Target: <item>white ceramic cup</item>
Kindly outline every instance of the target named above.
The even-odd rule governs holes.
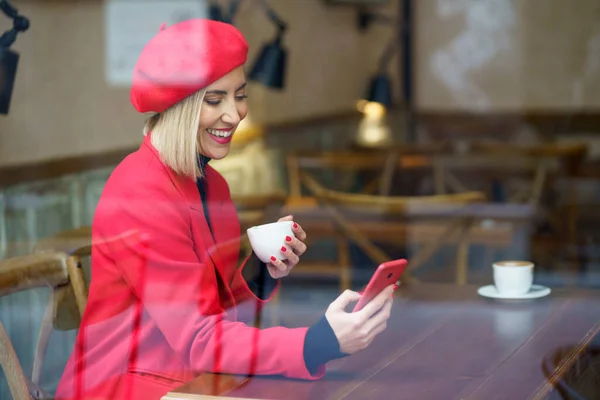
[[[278,260],[284,260],[288,258],[281,251],[281,246],[286,247],[287,252],[292,251],[285,241],[285,236],[295,237],[292,227],[293,221],[281,221],[252,227],[247,230],[248,237],[253,250],[256,255],[263,263],[271,263],[271,256],[275,256]]]
[[[499,293],[503,295],[522,295],[528,293],[533,283],[533,277],[534,263],[527,261],[501,261],[493,264],[493,276],[495,285]]]

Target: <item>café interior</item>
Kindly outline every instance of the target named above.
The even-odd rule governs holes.
[[[271,377],[203,374],[162,397],[166,399],[238,398],[253,399],[362,399],[382,397],[398,399],[600,399],[600,15],[600,0],[161,0],[1,0],[2,110],[0,129],[0,399],[52,399],[73,345],[85,307],[91,278],[92,220],[106,181],[122,159],[140,146],[145,115],[136,114],[129,100],[131,70],[144,43],[156,33],[160,25],[200,16],[233,23],[248,40],[248,114],[234,134],[228,157],[209,162],[226,179],[241,223],[242,258],[252,251],[245,230],[291,214],[307,233],[307,251],[268,304],[256,312],[253,324],[261,328],[311,325],[343,290],[363,290],[379,264],[400,258],[408,260],[386,329],[362,352],[331,362],[323,379],[309,382]],[[525,295],[503,298],[495,288],[496,262],[515,261],[533,264],[533,285]]]

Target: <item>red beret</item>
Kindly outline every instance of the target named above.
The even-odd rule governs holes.
[[[242,34],[231,24],[205,19],[191,19],[173,25],[165,29],[163,24],[158,34],[149,41],[142,51],[134,69],[130,98],[133,105],[138,112],[161,112],[192,94],[212,83],[246,62],[248,45]]]

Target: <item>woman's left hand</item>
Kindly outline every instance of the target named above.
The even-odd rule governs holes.
[[[296,237],[288,237],[282,238],[290,248],[289,252],[283,245],[279,251],[288,258],[285,260],[280,260],[272,256],[271,261],[267,266],[270,274],[274,279],[278,279],[287,276],[299,261],[299,257],[305,252],[307,247],[303,242],[306,238],[306,234],[299,224],[298,225],[295,221],[291,227]],[[289,215],[279,219],[278,222],[287,221],[293,221],[293,215]]]

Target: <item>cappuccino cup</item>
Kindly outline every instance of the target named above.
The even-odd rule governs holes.
[[[524,261],[501,261],[493,264],[493,274],[494,284],[499,294],[504,295],[523,295],[529,292],[533,283],[533,275],[534,265],[532,262]]]
[[[282,246],[287,249],[286,253],[292,250],[285,242],[285,236],[295,237],[292,227],[293,221],[281,221],[252,227],[247,230],[247,234],[252,248],[254,252],[261,261],[265,263],[271,263],[270,256],[275,256],[278,260],[283,260],[287,259],[286,255],[281,253]]]

